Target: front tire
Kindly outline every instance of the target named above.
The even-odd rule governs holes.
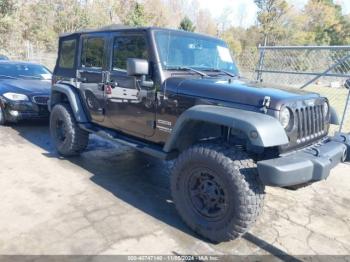
[[[260,181],[257,175],[257,169],[255,163],[249,158],[247,154],[240,149],[234,147],[214,144],[203,144],[193,146],[181,154],[175,163],[171,179],[171,189],[174,202],[177,209],[180,215],[188,226],[198,234],[214,242],[220,242],[232,240],[243,235],[255,222],[262,210],[264,197],[264,186]]]
[[[85,150],[88,144],[89,137],[89,133],[79,127],[76,122],[73,114],[69,105],[65,104],[56,104],[53,108],[50,117],[50,131],[52,140],[56,148],[60,155],[68,157],[71,156],[78,155]]]

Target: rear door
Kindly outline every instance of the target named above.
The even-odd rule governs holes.
[[[88,109],[92,122],[103,123],[105,119],[105,95],[104,88],[107,50],[108,46],[108,38],[106,34],[102,33],[94,33],[96,34],[81,35],[81,45],[80,66],[78,72],[78,76],[80,83],[80,89],[85,102],[86,108]]]

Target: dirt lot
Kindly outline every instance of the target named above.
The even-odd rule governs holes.
[[[350,254],[350,165],[340,165],[332,173],[329,179],[306,188],[295,191],[267,188],[266,206],[263,214],[254,228],[241,239],[232,242],[214,245],[202,240],[188,229],[177,215],[170,197],[168,175],[169,164],[151,158],[122,146],[116,146],[96,138],[92,138],[88,151],[78,158],[70,159],[60,159],[52,149],[46,124],[29,124],[23,123],[6,127],[0,127],[0,197],[1,201],[0,218],[0,254],[192,254],[270,254],[275,255]]]

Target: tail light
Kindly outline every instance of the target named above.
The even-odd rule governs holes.
[[[112,93],[112,89],[111,85],[105,85],[105,92],[107,95],[111,95]]]

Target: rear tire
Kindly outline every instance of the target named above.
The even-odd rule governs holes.
[[[88,144],[89,137],[89,133],[79,127],[76,122],[73,114],[69,105],[65,104],[56,104],[53,108],[50,117],[50,132],[52,140],[59,154],[63,156],[71,156],[78,155],[85,150]]]
[[[258,178],[256,164],[249,158],[247,154],[240,149],[231,146],[227,146],[216,144],[203,144],[196,145],[183,152],[176,161],[174,167],[171,178],[171,189],[174,202],[177,209],[180,215],[188,226],[197,233],[213,242],[220,242],[232,240],[241,236],[248,231],[262,211],[264,198],[264,186]]]

